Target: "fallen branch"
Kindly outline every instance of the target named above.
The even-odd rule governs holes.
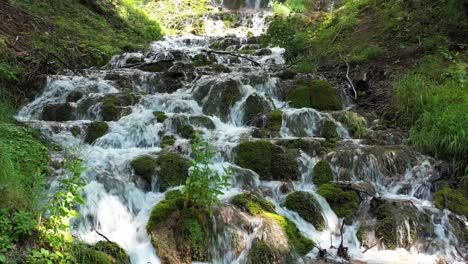
[[[340,58],[344,61],[347,67],[346,77],[350,84],[352,89],[353,89],[354,94],[354,98],[356,101],[357,97],[357,93],[353,83],[349,76],[350,67],[347,61],[343,58],[341,54],[340,53]]]
[[[229,55],[245,59],[262,68],[264,67],[261,64],[254,60],[246,56],[235,53],[223,51],[209,50],[202,50],[202,52],[205,52],[209,54],[212,53],[218,54]]]
[[[94,231],[100,236],[106,240],[107,242],[112,243],[114,243],[110,240],[104,235],[95,229]]]
[[[373,245],[362,252],[363,253],[367,252],[369,250],[374,247],[378,245],[383,238],[382,236],[381,238],[379,238],[378,242]]]
[[[143,66],[150,65],[161,62],[172,62],[176,60],[174,59],[168,59],[166,60],[162,60],[150,62],[135,63],[133,64],[124,65],[118,68],[137,68]]]

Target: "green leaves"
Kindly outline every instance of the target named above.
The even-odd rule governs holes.
[[[228,181],[232,173],[231,168],[224,168],[224,174],[222,175],[212,170],[209,165],[210,160],[214,157],[215,152],[213,151],[213,147],[206,142],[197,142],[192,145],[192,152],[194,155],[194,159],[191,163],[191,169],[184,188],[182,192],[187,196],[186,205],[190,202],[192,206],[206,209],[212,217],[213,213],[213,206],[221,204],[218,196],[223,194],[222,189],[230,185]]]

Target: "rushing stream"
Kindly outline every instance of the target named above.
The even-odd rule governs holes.
[[[301,139],[312,142],[322,142],[321,129],[324,121],[332,122],[340,139],[335,149],[324,155],[310,151],[301,151],[297,158],[301,175],[289,188],[312,193],[320,205],[325,222],[325,230],[319,231],[297,214],[283,207],[286,194],[283,190],[285,183],[277,181],[261,181],[255,172],[248,170],[251,179],[247,182],[233,176],[232,184],[221,198],[227,204],[232,196],[253,189],[260,190],[266,198],[275,204],[277,213],[287,217],[295,223],[303,235],[315,241],[319,247],[327,249],[330,259],[340,262],[336,249],[339,243],[341,222],[324,198],[315,193],[316,188],[311,179],[312,169],[318,161],[325,159],[330,162],[336,181],[348,174],[352,182],[366,182],[379,198],[416,213],[418,221],[404,219],[396,232],[400,241],[396,250],[387,250],[381,245],[363,247],[357,238],[358,225],[376,222],[369,212],[371,197],[362,200],[357,218],[351,223],[343,226],[343,241],[352,260],[364,263],[434,263],[441,258],[448,263],[462,263],[466,245],[461,245],[453,225],[455,220],[467,229],[466,219],[435,208],[431,201],[432,179],[440,175],[436,161],[424,156],[397,142],[375,145],[353,138],[336,117],[341,112],[322,112],[309,108],[294,109],[284,98],[284,87],[291,82],[278,74],[278,70],[285,66],[284,48],[260,48],[257,36],[264,32],[269,11],[245,10],[237,13],[239,24],[237,28],[227,29],[223,21],[215,16],[204,17],[207,36],[184,36],[170,37],[153,43],[148,52],[130,53],[115,56],[105,68],[86,70],[82,76],[70,74],[49,77],[43,94],[20,111],[18,119],[40,129],[43,135],[64,149],[82,158],[87,169],[84,175],[88,183],[83,191],[86,203],[79,208],[81,218],[74,224],[73,233],[82,240],[92,243],[103,239],[93,230],[97,230],[126,249],[134,264],[161,263],[145,227],[152,208],[164,198],[156,179],[149,187],[140,181],[130,165],[131,160],[144,154],[158,155],[163,152],[161,144],[164,135],[175,135],[176,141],[170,149],[190,157],[190,141],[180,136],[180,125],[190,124],[200,133],[203,139],[213,145],[218,153],[212,162],[212,169],[219,171],[233,163],[233,149],[241,142],[258,139],[258,131],[252,126],[247,125],[247,100],[252,97],[266,111],[280,108],[283,112],[281,129],[272,141]],[[246,245],[242,252],[234,252],[230,247],[228,234],[218,234],[213,247],[213,263],[245,263],[253,239],[261,234],[255,231],[263,223],[252,216],[248,221],[256,228],[248,232],[239,228]],[[105,120],[109,127],[108,132],[91,144],[85,142],[86,132],[92,121]],[[117,116],[110,117],[103,115],[103,106],[108,96],[118,97]],[[319,250],[315,248],[303,258],[301,263],[312,263]],[[154,111],[164,112],[168,118],[162,122],[156,122]],[[425,230],[424,239],[414,239],[415,228]],[[238,94],[231,106],[225,94],[234,92]],[[343,102],[351,102],[346,91],[342,89]],[[369,245],[379,244],[371,232]],[[145,68],[140,65],[157,65],[157,70]],[[259,9],[258,1],[252,1],[250,7]],[[226,52],[220,53],[208,52],[221,48]],[[342,109],[352,109],[352,104],[346,103]],[[191,64],[195,60],[206,63]],[[251,28],[248,35],[244,27]],[[232,54],[245,54],[241,58]],[[318,75],[313,78],[324,78]]]

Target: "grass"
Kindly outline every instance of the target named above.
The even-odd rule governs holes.
[[[466,159],[468,153],[468,101],[466,67],[466,54],[454,56],[442,51],[440,55],[428,56],[423,59],[417,69],[401,77],[394,85],[396,98],[395,103],[399,114],[398,121],[403,126],[410,127],[409,141],[420,150],[428,154],[444,160],[453,161],[458,169],[463,172],[468,168],[468,163]]]

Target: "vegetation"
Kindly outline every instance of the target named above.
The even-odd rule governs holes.
[[[299,108],[306,107],[313,108],[320,111],[333,110],[340,110],[342,106],[341,105],[341,99],[336,89],[330,84],[324,81],[318,80],[302,80],[297,83],[296,87],[293,91],[288,94],[287,99],[295,108]]]
[[[302,191],[295,191],[287,195],[285,203],[285,207],[289,209],[297,212],[302,218],[311,223],[312,223],[317,230],[322,230],[325,226],[325,221],[322,215],[320,206],[312,194]]]
[[[344,113],[337,116],[337,121],[339,121],[348,131],[352,137],[357,138],[361,138],[366,131],[367,131],[366,122],[364,118],[353,112],[349,111],[345,111]]]
[[[314,167],[312,173],[312,180],[315,185],[319,187],[324,184],[330,183],[333,179],[333,172],[329,163],[325,160],[320,160]]]
[[[332,209],[339,218],[344,218],[346,223],[351,223],[351,219],[357,210],[361,201],[357,192],[352,190],[346,190],[332,183],[328,183],[320,186],[317,191],[318,194],[325,198],[330,205]]]
[[[97,139],[101,137],[107,133],[109,129],[109,127],[107,123],[102,121],[98,121],[91,123],[87,131],[85,139],[85,142],[90,144],[94,143]]]
[[[468,217],[468,203],[467,198],[464,197],[463,193],[456,190],[454,190],[449,187],[445,187],[440,190],[434,194],[434,203],[437,208],[442,209],[446,208],[454,213]]]

